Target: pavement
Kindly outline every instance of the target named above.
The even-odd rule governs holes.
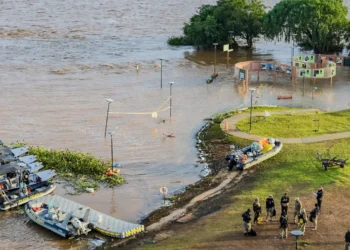
[[[250,113],[243,113],[223,120],[220,125],[222,130],[229,134],[237,137],[254,141],[258,141],[261,140],[262,136],[250,134],[241,131],[237,128],[236,124],[242,120],[250,117]],[[312,143],[331,140],[346,138],[350,137],[350,131],[346,131],[348,132],[343,132],[328,134],[307,137],[301,138],[278,138],[281,142],[289,144]],[[313,113],[317,111],[317,109],[305,109],[301,110],[292,110],[286,111],[268,112],[272,115],[284,115],[282,114],[291,115],[297,113]],[[253,116],[264,116],[266,112],[259,112],[251,114]]]

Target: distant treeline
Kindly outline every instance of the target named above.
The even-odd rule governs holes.
[[[268,39],[272,39],[284,40],[287,42],[293,41],[305,50],[312,50],[316,53],[329,53],[341,51],[345,46],[349,47],[350,29],[350,22],[347,18],[348,8],[344,5],[342,0],[282,0],[266,13],[266,6],[259,0],[219,0],[216,5],[204,5],[200,7],[196,15],[192,16],[188,23],[184,24],[183,31],[184,35],[177,37],[169,37],[168,44],[174,46],[190,45],[199,48],[208,48],[213,47],[213,43],[238,45],[236,40],[241,39],[245,40],[248,48],[253,48],[253,40],[263,36]]]

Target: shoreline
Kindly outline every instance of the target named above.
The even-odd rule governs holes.
[[[196,205],[223,192],[228,188],[236,185],[247,175],[254,172],[254,169],[242,172],[239,171],[227,172],[227,164],[224,157],[219,158],[215,156],[217,150],[222,148],[223,144],[226,145],[225,155],[230,151],[230,143],[221,141],[217,139],[209,139],[206,135],[214,124],[220,127],[220,123],[225,119],[249,110],[249,107],[237,109],[221,113],[214,113],[211,117],[203,119],[208,121],[196,134],[196,146],[200,160],[205,160],[201,157],[207,156],[205,159],[211,172],[197,182],[187,186],[183,191],[165,199],[175,203],[170,206],[164,206],[151,212],[148,216],[143,219],[139,222],[145,226],[145,232],[134,237],[117,242],[111,245],[111,247],[119,246],[123,248],[132,247],[140,241],[148,237],[157,235],[157,233],[162,231],[169,225],[173,223],[182,224],[191,221],[195,219],[191,211],[196,209]],[[279,108],[279,106],[273,105],[257,105],[253,108]],[[218,160],[223,162],[225,166],[217,166]],[[229,135],[222,131],[228,137]]]

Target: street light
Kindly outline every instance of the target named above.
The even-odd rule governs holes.
[[[111,158],[112,164],[111,162],[112,168],[112,173],[114,173],[113,164],[113,134],[116,132],[112,131],[108,131],[108,133],[111,137]]]
[[[175,83],[173,82],[168,83],[170,84],[170,117],[171,119],[172,107],[172,85]]]
[[[215,48],[214,62],[214,75],[216,72],[216,48],[218,44],[219,43],[213,43],[213,44]]]
[[[161,62],[161,90],[162,88],[162,62],[164,59],[163,58],[159,58]]]
[[[253,88],[249,88],[249,89],[251,92],[251,102],[250,117],[250,131],[252,127],[252,110],[253,96],[253,92],[257,89]]]
[[[293,230],[295,231],[291,231],[291,234],[296,237],[296,250],[298,249],[298,240],[299,236],[305,235],[304,234],[302,231],[298,230]]]
[[[109,112],[110,105],[113,101],[113,99],[106,99],[107,103],[108,103],[107,114],[106,118],[105,131],[105,137],[106,139],[107,126],[108,122]]]
[[[312,89],[312,101],[314,99],[314,95],[313,95],[315,90],[317,90],[317,87],[315,85]]]

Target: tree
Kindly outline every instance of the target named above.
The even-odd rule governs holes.
[[[253,40],[258,37],[262,32],[264,13],[265,6],[261,2],[261,0],[219,0],[216,5],[203,5],[196,14],[191,18],[189,22],[184,24],[184,36],[180,38],[178,37],[173,37],[168,40],[169,45],[191,44],[198,47],[202,47],[206,48],[211,47],[214,42],[218,42],[220,44],[229,43],[233,43],[237,44],[236,39],[237,37],[245,39],[249,48],[253,48]]]
[[[270,11],[265,15],[264,24],[265,36],[271,39],[275,38],[282,39],[284,38],[286,42],[294,41],[300,46],[305,49],[312,49],[316,53],[326,53],[340,51],[344,46],[343,42],[346,40],[346,31],[349,26],[349,22],[347,18],[347,7],[343,5],[343,0],[282,0]]]

